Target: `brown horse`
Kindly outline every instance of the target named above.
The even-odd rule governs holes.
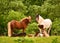
[[[23,34],[25,31],[25,29],[27,26],[31,21],[31,16],[27,16],[29,17],[24,18],[20,21],[13,20],[9,22],[8,23],[8,36],[11,37],[13,33],[13,29],[16,29],[14,28],[19,29],[23,29]]]

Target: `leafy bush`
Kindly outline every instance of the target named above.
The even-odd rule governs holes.
[[[53,35],[60,35],[60,19],[58,19],[56,18],[53,23],[51,31],[52,36]]]
[[[7,21],[16,20],[20,20],[26,16],[22,13],[12,10],[8,12],[10,13],[7,14],[9,14],[7,18]]]
[[[28,7],[28,11],[26,15],[28,15],[32,16],[32,22],[35,22],[36,15],[38,12],[39,14],[41,10],[39,9],[41,9],[40,6],[35,5],[31,5]]]
[[[28,12],[27,11],[26,8],[27,10],[27,6],[24,5],[22,1],[11,1],[9,4],[10,9],[12,9],[12,10],[24,13]]]
[[[39,13],[43,18],[50,18],[52,21],[53,22],[53,25],[52,25],[52,30],[51,30],[51,33],[52,35],[60,35],[59,31],[60,32],[60,27],[59,26],[60,25],[59,21],[60,22],[60,0],[0,0],[0,34],[5,34],[5,31],[7,33],[7,29],[6,28],[7,28],[7,23],[13,19],[15,19],[15,20],[21,20],[23,17],[26,17],[26,16],[32,16],[32,21],[31,21],[31,24],[28,26],[29,27],[29,29],[32,27],[33,28],[32,31],[34,30],[35,31],[34,28],[35,28],[35,25],[37,29],[37,25],[36,24],[34,25],[34,22],[35,22],[35,18],[36,18],[36,13]],[[34,32],[31,32],[34,33]],[[57,18],[57,19],[56,18]],[[31,26],[30,25],[31,25]],[[29,26],[30,26],[30,27]],[[28,28],[27,28],[28,29]],[[29,30],[28,30],[29,31]]]
[[[25,0],[23,1],[26,6],[33,5],[37,5],[41,6],[44,2],[46,0]]]
[[[29,24],[29,25],[26,29],[26,33],[28,34],[38,32],[38,28],[37,23],[31,23],[33,24]]]

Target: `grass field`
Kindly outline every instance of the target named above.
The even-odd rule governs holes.
[[[4,36],[0,36],[0,43],[60,43],[60,36],[51,36],[47,38],[48,37],[10,37]]]

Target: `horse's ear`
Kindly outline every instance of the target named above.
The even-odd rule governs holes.
[[[36,17],[39,17],[39,14],[36,14]]]
[[[29,17],[26,19],[30,20],[28,21],[31,22],[31,16],[27,16]]]
[[[36,21],[39,20],[39,14],[36,14]]]
[[[31,19],[31,16],[27,17],[30,19]]]

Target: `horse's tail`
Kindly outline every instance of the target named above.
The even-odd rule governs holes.
[[[8,30],[8,36],[11,37],[12,35],[11,24],[11,22],[8,22],[7,26]]]

